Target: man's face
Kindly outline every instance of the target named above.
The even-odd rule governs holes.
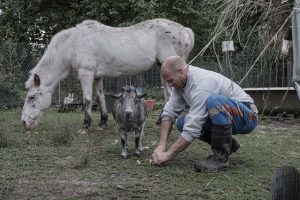
[[[185,75],[184,74],[182,69],[177,69],[179,70],[169,71],[164,71],[166,72],[162,74],[163,77],[170,87],[173,87],[177,89],[183,89],[185,87],[186,83],[187,80]]]

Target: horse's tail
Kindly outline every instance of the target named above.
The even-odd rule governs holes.
[[[191,29],[187,27],[185,27],[186,32],[188,37],[185,39],[187,39],[187,43],[188,43],[187,49],[185,53],[185,56],[187,60],[189,54],[192,50],[194,46],[194,34],[192,30],[193,29]]]

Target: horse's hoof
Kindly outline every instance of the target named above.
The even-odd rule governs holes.
[[[162,122],[163,121],[159,120],[155,123],[155,128],[161,128],[161,124]]]
[[[161,125],[157,124],[156,125],[155,123],[154,128],[160,129],[161,127]]]
[[[98,131],[102,131],[106,129],[107,127],[107,125],[99,125],[97,128]]]
[[[81,129],[77,132],[80,134],[84,134],[82,135],[87,134],[87,129]]]

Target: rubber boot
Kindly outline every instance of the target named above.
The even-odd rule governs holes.
[[[211,132],[209,131],[203,131],[202,135],[200,136],[199,140],[203,141],[210,145],[211,145]],[[230,155],[235,152],[240,148],[240,145],[236,139],[232,137],[232,144],[230,152]],[[211,155],[207,158],[209,158],[213,155]]]
[[[228,159],[231,152],[232,144],[232,127],[230,126],[223,126],[213,125],[212,127],[211,142],[211,148],[214,154],[211,157],[204,161],[197,161],[194,166],[196,172],[197,171],[205,171],[222,170],[226,171],[229,167],[229,161]]]
[[[236,139],[232,137],[232,144],[230,152],[230,155],[235,152],[240,148],[240,145]]]
[[[208,144],[211,145],[211,132],[209,131],[204,131],[200,134],[202,135],[198,138],[202,141],[203,141]]]

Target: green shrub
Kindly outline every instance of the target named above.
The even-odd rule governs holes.
[[[22,105],[22,101],[17,93],[8,89],[8,88],[3,85],[0,84],[0,97],[1,95],[0,102],[0,109],[6,109],[15,108]]]
[[[150,88],[146,88],[146,92],[147,94],[146,98],[148,99],[163,100],[164,100],[164,89],[159,87],[148,87]]]

